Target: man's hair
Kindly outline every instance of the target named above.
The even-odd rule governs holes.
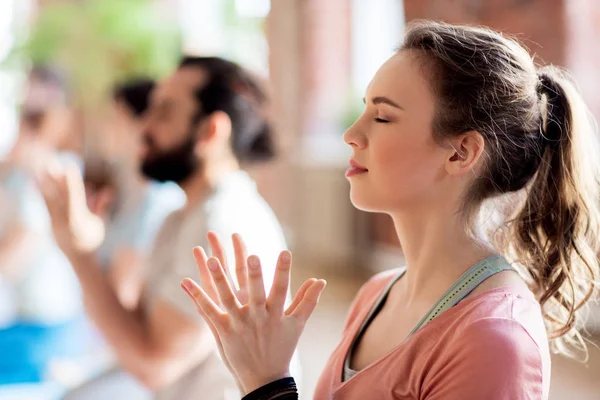
[[[117,84],[113,89],[113,100],[122,101],[131,111],[135,116],[140,117],[145,113],[149,106],[151,93],[155,86],[155,82],[151,79],[145,78],[141,78]]]
[[[207,73],[208,78],[205,84],[195,89],[195,97],[198,103],[198,109],[193,121],[194,124],[204,117],[216,111],[225,112],[231,120],[232,128],[232,139],[231,144],[235,155],[240,161],[245,162],[267,161],[274,157],[275,151],[272,129],[264,114],[264,109],[267,102],[267,97],[255,78],[235,63],[216,57],[185,57],[180,64],[180,68],[197,68]]]

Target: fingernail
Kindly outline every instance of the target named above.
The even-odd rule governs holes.
[[[191,292],[192,288],[192,286],[191,282],[187,280],[183,280],[182,282],[182,286],[187,290]]]
[[[249,267],[255,269],[259,267],[259,262],[257,257],[255,256],[250,256],[248,260]]]
[[[287,252],[288,251],[282,253],[282,257],[281,257],[283,262],[290,262],[291,259],[290,254],[291,253]]]
[[[218,267],[218,263],[216,259],[211,258],[211,259],[208,260],[208,266],[210,270],[214,272],[218,270],[219,266]]]

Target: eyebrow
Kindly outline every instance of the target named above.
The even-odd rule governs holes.
[[[382,104],[386,104],[393,107],[400,109],[404,109],[402,107],[390,99],[382,96],[377,96],[372,99],[372,103],[375,105]],[[366,105],[366,100],[367,99],[363,98],[363,101]]]

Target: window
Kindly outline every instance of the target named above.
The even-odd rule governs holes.
[[[20,78],[17,72],[4,68],[0,70],[0,156],[5,155],[12,145],[16,136],[17,130],[17,120],[16,107],[20,85]],[[15,41],[15,34],[17,30],[22,24],[29,10],[30,5],[30,1],[14,0],[2,0],[0,3],[0,63],[4,60],[11,50]]]

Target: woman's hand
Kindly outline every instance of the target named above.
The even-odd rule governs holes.
[[[236,273],[241,290],[236,291],[217,257],[206,258],[203,251],[195,248],[194,253],[200,272],[204,289],[188,278],[181,284],[196,305],[198,310],[207,322],[218,343],[223,359],[240,384],[245,394],[275,380],[289,376],[289,365],[301,334],[308,319],[312,313],[326,284],[324,280],[310,279],[302,285],[289,307],[284,310],[289,285],[291,266],[291,253],[285,250],[280,254],[271,291],[267,297],[265,293],[261,266],[258,257],[250,256],[245,263],[245,258],[240,258],[243,252],[240,248],[241,238],[234,236],[234,244],[239,241],[236,247]],[[243,294],[247,292],[247,303],[243,302]]]

